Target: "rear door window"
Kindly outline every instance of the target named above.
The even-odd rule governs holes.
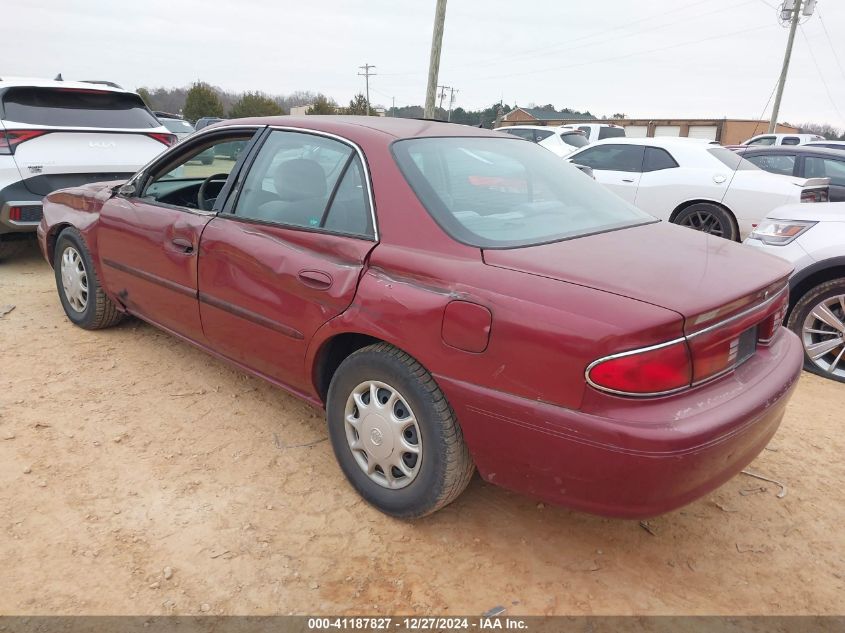
[[[534,130],[535,140],[538,143],[553,135],[553,131],[543,130]]]
[[[779,154],[777,155],[760,155],[747,157],[747,160],[762,169],[769,172],[784,175],[793,175],[796,158],[796,155],[789,155]]]
[[[599,131],[599,140],[607,138],[617,138],[626,136],[624,128],[620,127],[602,127]]]
[[[799,145],[801,140],[797,137],[784,137],[782,143],[782,145]]]
[[[599,145],[588,149],[573,158],[573,162],[599,170],[635,172],[640,172],[642,168],[644,151],[644,146],[638,145]]]
[[[679,165],[667,151],[661,148],[649,147],[645,147],[645,156],[643,166],[643,172],[650,172],[679,167]]]
[[[830,185],[845,186],[845,160],[839,160],[827,158],[807,157],[805,160],[805,178],[818,177],[825,177],[830,178]]]
[[[262,146],[244,182],[243,190],[234,208],[234,214],[239,217],[288,226],[330,231],[357,236],[372,237],[374,233],[364,170],[358,155],[350,145],[320,135],[276,130],[272,132]]]
[[[5,120],[24,124],[65,127],[116,128],[148,129],[159,127],[160,123],[146,107],[140,97],[134,94],[91,89],[59,88],[43,88],[26,87],[9,89],[3,97],[4,115]]]
[[[534,134],[533,130],[527,129],[518,129],[504,128],[502,131],[515,136],[534,142]]]

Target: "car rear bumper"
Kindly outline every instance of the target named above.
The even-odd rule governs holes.
[[[30,192],[24,185],[22,180],[0,189],[0,234],[34,232],[40,221],[42,216],[42,196]]]
[[[612,415],[594,415],[531,401],[443,377],[436,377],[456,412],[477,467],[486,481],[558,504],[601,515],[641,519],[674,510],[710,492],[738,473],[760,453],[777,430],[801,370],[804,355],[798,337],[784,329],[771,347],[762,349],[732,374],[679,396],[645,400],[619,399]]]

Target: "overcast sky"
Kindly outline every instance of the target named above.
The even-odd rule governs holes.
[[[365,86],[357,66],[367,63],[377,66],[370,82],[372,103],[390,106],[393,96],[397,105],[423,104],[435,0],[2,0],[4,29],[0,42],[0,75],[52,76],[61,71],[66,79],[108,78],[126,87],[184,86],[198,79],[232,90],[260,90],[277,94],[303,90],[324,92],[343,104]],[[458,88],[455,105],[474,110],[504,99],[508,103],[566,106],[600,115],[624,112],[630,117],[760,117],[776,83],[788,32],[778,24],[774,0],[448,0],[440,82]],[[845,130],[845,1],[819,0],[816,15],[799,30],[780,118],[790,122],[827,122]]]

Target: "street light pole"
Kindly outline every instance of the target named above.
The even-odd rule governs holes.
[[[801,10],[802,0],[794,0],[794,6],[791,21],[789,35],[781,72],[778,84],[777,91],[768,129],[769,134],[775,133],[777,124],[782,97],[784,90],[795,36],[801,15]]]
[[[435,114],[435,98],[438,78],[443,35],[445,19],[446,0],[437,0],[430,57],[430,62],[426,94],[424,117],[429,119],[433,119]]]

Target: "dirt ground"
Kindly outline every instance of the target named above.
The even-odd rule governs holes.
[[[136,320],[99,333],[74,328],[61,312],[51,271],[33,248],[27,256],[0,264],[0,305],[15,304],[15,310],[0,319],[0,614],[178,614],[397,613],[478,614],[500,605],[509,614],[845,614],[845,416],[845,386],[804,374],[775,440],[749,468],[786,484],[786,497],[777,498],[778,486],[742,475],[687,508],[649,521],[649,532],[636,521],[608,520],[549,506],[474,479],[459,501],[431,517],[412,523],[388,519],[358,499],[335,464],[321,415],[290,396]]]

